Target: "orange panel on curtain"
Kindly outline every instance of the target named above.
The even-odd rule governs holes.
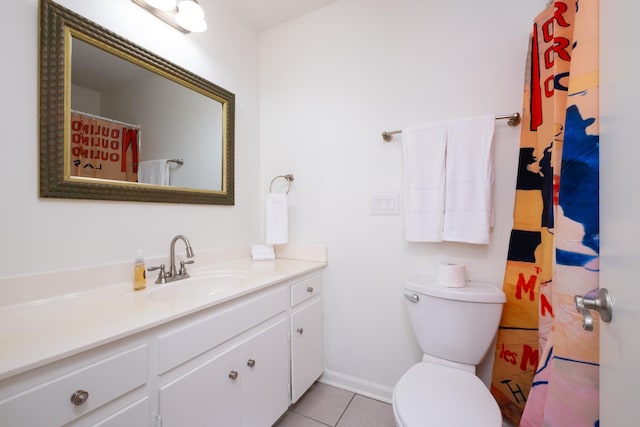
[[[78,112],[71,112],[71,142],[70,175],[75,176],[124,181],[137,182],[139,131],[137,127]]]
[[[579,2],[557,1],[534,19],[525,80],[523,117],[514,217],[503,288],[507,296],[498,336],[491,390],[501,407],[505,420],[520,426],[593,426],[598,424],[598,333],[582,331],[582,321],[573,304],[573,295],[585,293],[598,286],[597,260],[599,251],[598,210],[598,92],[598,1],[583,0]]]

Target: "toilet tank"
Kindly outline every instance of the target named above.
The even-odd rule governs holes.
[[[465,287],[452,288],[439,285],[434,277],[419,275],[406,281],[404,290],[407,301],[409,315],[415,335],[424,354],[447,360],[470,365],[478,365],[492,343],[497,331],[506,297],[503,291],[497,287],[486,283],[467,282]]]

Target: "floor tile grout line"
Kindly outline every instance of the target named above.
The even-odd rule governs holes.
[[[295,410],[291,409],[289,409],[288,412],[291,412],[303,417],[321,424],[324,426],[331,427],[336,427],[319,420],[318,420],[308,415],[297,412]]]
[[[335,427],[328,424],[327,424],[310,416],[297,412],[292,409],[288,409],[286,413],[291,413],[295,414],[299,416],[315,422],[327,427]],[[283,417],[282,420],[273,426],[271,427],[277,427],[279,424],[286,417]]]
[[[347,412],[354,403],[356,396],[364,399],[382,403],[391,406],[389,403],[353,392],[350,392],[351,396],[347,399],[348,401],[346,405],[339,415],[338,419],[333,423],[326,420],[323,421],[315,418],[312,414],[307,414],[297,411],[296,405],[300,402],[293,404],[288,408],[287,412],[308,420],[315,424],[316,422],[318,427],[338,427],[342,421],[345,419],[349,420],[349,417],[345,418]],[[284,414],[277,424],[271,427],[277,427],[287,417]],[[298,400],[303,401],[304,397]],[[360,410],[352,409],[357,412]]]
[[[355,393],[353,393],[349,401],[344,410],[341,414],[336,423],[333,427],[337,427],[344,415],[347,411],[354,399],[357,394]]]

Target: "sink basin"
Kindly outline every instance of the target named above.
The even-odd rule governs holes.
[[[242,285],[246,282],[247,278],[245,275],[228,273],[220,273],[197,277],[193,277],[166,284],[160,285],[147,294],[146,298],[151,301],[165,302],[169,301],[188,300],[208,298],[214,295]]]

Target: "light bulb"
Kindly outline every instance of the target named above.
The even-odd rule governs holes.
[[[207,29],[207,25],[204,19],[204,12],[200,5],[191,0],[182,0],[178,6],[178,12],[176,16],[176,22],[182,27],[189,31],[196,32],[202,32]]]
[[[146,3],[150,6],[156,9],[167,11],[172,10],[176,8],[176,0],[145,0]]]
[[[200,18],[204,19],[204,12],[202,8],[199,4],[192,0],[181,0],[178,6],[179,13],[183,13],[187,15],[193,19]]]

